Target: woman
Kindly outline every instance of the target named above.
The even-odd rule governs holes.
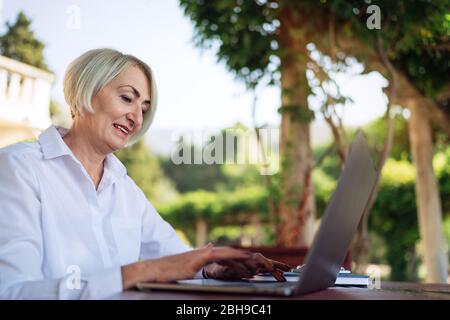
[[[126,172],[125,168],[112,153],[136,141],[145,134],[151,123],[156,110],[157,91],[152,71],[145,63],[135,57],[109,49],[99,49],[86,52],[70,64],[64,77],[64,95],[71,109],[74,125],[68,130],[51,126],[41,134],[37,142],[19,143],[0,150],[0,298],[45,298],[49,299],[84,298],[103,298],[134,286],[141,281],[166,282],[197,277],[208,277],[222,279],[248,278],[259,272],[271,272],[277,280],[284,281],[282,272],[291,269],[287,265],[267,259],[261,255],[226,247],[215,248],[211,245],[194,250],[180,241],[172,227],[161,218]]]

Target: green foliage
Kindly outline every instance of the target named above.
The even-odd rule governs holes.
[[[262,226],[257,227],[253,225],[246,225],[244,226],[219,226],[212,229],[209,235],[209,241],[213,243],[218,246],[223,246],[236,245],[240,246],[242,238],[247,238],[258,239],[258,245],[273,245],[273,242],[270,237],[272,232],[266,227]]]
[[[145,143],[143,139],[131,146],[123,149],[114,154],[120,159],[127,169],[127,173],[143,191],[147,198],[155,205],[172,201],[177,197],[177,193],[170,180],[165,177],[158,161],[152,154],[150,150]]]
[[[417,269],[419,261],[416,251],[416,245],[419,238],[415,190],[414,184],[415,180],[415,169],[409,161],[389,159],[384,167],[381,188],[374,207],[370,217],[369,225],[372,231],[381,236],[386,244],[386,260],[392,267],[391,280],[412,281],[417,280]],[[443,204],[444,222],[444,232],[447,237],[447,243],[450,244],[447,222],[450,217],[450,173],[450,147],[445,152],[436,154],[434,158],[435,169],[438,179],[441,199]]]
[[[377,199],[372,212],[369,218],[369,227],[375,232],[383,238],[388,245],[386,249],[386,259],[391,267],[391,280],[405,281],[406,280],[417,280],[417,257],[415,251],[415,247],[416,243],[419,239],[414,183],[415,171],[414,167],[408,162],[403,160],[397,161],[390,159],[384,167],[381,188],[378,194]]]
[[[428,0],[402,1],[378,0],[369,1],[359,0],[348,1],[344,0],[334,0],[329,1],[323,1],[319,4],[324,8],[331,8],[337,17],[336,23],[345,25],[351,30],[348,37],[357,37],[372,49],[377,47],[377,36],[381,37],[388,57],[398,69],[402,71],[426,96],[434,97],[450,82],[450,52],[448,48],[450,33],[450,24],[449,20],[450,2],[446,0],[426,1]],[[381,31],[367,29],[366,22],[370,14],[366,12],[369,5],[377,5],[381,11]],[[362,56],[358,58],[363,62],[366,57]],[[319,2],[312,2],[315,7]],[[353,10],[358,10],[356,15]]]
[[[181,193],[194,191],[200,189],[208,191],[228,190],[229,191],[237,188],[254,184],[262,184],[263,181],[257,166],[249,163],[248,154],[244,139],[248,138],[251,132],[248,128],[237,122],[233,127],[224,129],[221,131],[211,135],[211,141],[213,144],[216,139],[222,139],[222,150],[219,143],[215,151],[222,155],[216,158],[222,162],[218,163],[208,164],[202,161],[196,165],[195,159],[202,159],[202,156],[205,151],[204,146],[200,148],[194,145],[190,145],[184,141],[180,142],[181,153],[190,151],[190,158],[186,157],[187,163],[176,164],[169,158],[161,158],[160,161],[165,174],[174,182],[177,189]],[[242,156],[243,163],[239,163],[241,154]]]
[[[320,218],[324,211],[336,186],[336,179],[334,179],[328,175],[320,168],[315,168],[313,171],[313,177],[314,191],[318,218]]]
[[[450,147],[447,147],[446,149],[439,153],[434,157],[433,165],[437,174],[441,199],[443,210],[444,215],[448,215],[450,219]],[[450,240],[448,243],[450,244]]]
[[[7,30],[5,34],[0,37],[0,54],[10,58],[36,67],[48,71],[48,68],[45,62],[43,50],[44,50],[44,44],[36,38],[31,28],[32,21],[26,17],[26,15],[20,11],[14,24],[6,23]]]
[[[418,253],[416,249],[419,238],[415,189],[415,182],[416,170],[411,162],[409,154],[409,143],[406,120],[399,114],[394,117],[394,143],[391,155],[384,166],[380,189],[374,206],[369,217],[369,229],[372,236],[372,249],[371,256],[374,263],[388,263],[391,267],[391,280],[417,281],[417,269],[420,262]],[[438,181],[444,216],[444,231],[447,236],[447,242],[450,246],[448,223],[450,219],[450,149],[447,144],[438,144],[435,148],[439,151],[434,155],[433,164]],[[333,155],[325,159],[320,167],[313,170],[313,176],[318,216],[322,214],[334,188],[335,182],[339,175],[339,165],[337,157]],[[363,128],[368,141],[371,153],[379,153],[384,142],[386,131],[386,120],[381,118],[370,123]],[[329,146],[324,145],[315,149],[314,154],[317,159]],[[354,130],[350,130],[349,139],[354,135]],[[374,157],[374,163],[379,160]]]
[[[161,165],[165,175],[173,181],[177,190],[182,193],[193,191],[199,189],[210,191],[215,190],[217,185],[226,181],[226,177],[222,170],[221,165],[214,164],[210,165],[204,163],[196,164],[192,162],[191,164],[176,164],[169,158],[160,158]],[[191,154],[202,152],[193,146]]]
[[[393,137],[393,144],[389,156],[397,160],[406,159],[411,160],[409,151],[410,149],[408,127],[407,120],[400,114],[395,114],[393,121],[394,132]],[[386,139],[387,127],[386,119],[383,117],[375,120],[366,125],[364,129],[369,146],[373,150],[378,154],[382,151]],[[374,163],[378,163],[378,158],[374,159]]]
[[[320,34],[304,32],[307,30],[319,29],[328,19],[330,11],[336,16],[337,31],[349,38],[356,37],[369,48],[377,49],[377,35],[382,38],[389,59],[412,80],[417,87],[428,96],[434,96],[450,82],[450,53],[448,46],[450,31],[450,2],[446,0],[429,1],[425,0],[407,1],[375,0],[371,1],[361,0],[332,0],[318,1],[314,0],[294,1],[252,1],[230,0],[213,1],[195,0],[180,0],[181,7],[194,24],[196,42],[199,46],[216,48],[219,61],[225,62],[226,66],[250,86],[254,85],[266,75],[276,82],[278,69],[276,61],[283,55],[279,48],[278,37],[280,22],[278,18],[282,8],[287,7],[292,11],[305,13],[302,17],[301,29],[290,29],[292,37],[299,32],[301,37],[310,34],[315,37],[307,40],[318,44],[329,43],[329,35],[325,32]],[[377,5],[381,10],[381,31],[368,29],[366,22],[371,14],[367,12],[368,5]],[[355,55],[362,63],[368,56],[364,53],[349,52],[346,54]]]
[[[279,63],[289,53],[287,48],[279,48],[278,38],[280,23],[278,19],[281,9],[288,7],[294,19],[301,16],[300,27],[292,27],[288,32],[293,38],[310,37],[304,41],[314,43],[323,54],[330,54],[330,36],[328,32],[330,12],[334,17],[337,36],[348,41],[348,50],[344,46],[337,49],[337,59],[342,60],[349,56],[353,56],[366,66],[366,73],[375,67],[370,59],[377,53],[379,39],[388,58],[397,70],[401,71],[412,84],[427,97],[435,99],[450,82],[450,52],[448,48],[450,32],[450,2],[446,0],[429,1],[425,0],[402,0],[398,1],[384,0],[353,0],[253,1],[231,0],[208,1],[200,0],[179,0],[184,11],[194,24],[196,43],[204,48],[211,47],[216,48],[218,59],[223,63],[251,88],[267,76],[272,82],[279,84]],[[415,279],[417,263],[415,248],[418,236],[413,173],[411,169],[406,121],[399,114],[394,121],[394,142],[392,156],[385,169],[380,192],[370,217],[370,226],[379,238],[379,243],[387,243],[385,257],[392,268],[392,279]],[[333,183],[339,175],[339,164],[336,157],[327,157],[319,169],[313,171],[318,209],[321,213],[329,198]],[[366,129],[370,147],[378,155],[385,140],[385,120],[377,120]],[[450,175],[446,169],[437,170],[444,211],[448,216],[450,193]],[[370,30],[366,23],[370,14],[366,12],[369,5],[377,5],[381,10],[381,30]],[[281,164],[283,175],[289,175],[292,159],[283,158]],[[441,150],[436,156],[438,162],[444,163],[446,168],[450,167],[446,151]],[[282,177],[275,175],[270,192],[277,196],[277,184]],[[288,105],[279,111],[297,115]],[[283,95],[291,96],[295,90],[283,89]],[[317,151],[314,156],[316,160],[322,152]],[[448,102],[441,105],[448,109]],[[295,148],[293,143],[286,148]],[[379,160],[374,156],[374,164]],[[298,119],[305,119],[302,114]]]
[[[278,5],[275,1],[252,1],[230,0],[211,1],[197,0],[180,0],[180,4],[186,14],[194,24],[195,30],[195,43],[204,48],[217,47],[217,56],[219,61],[225,62],[226,66],[249,86],[254,86],[266,75],[273,75],[275,69],[271,69],[273,54],[277,47],[276,40],[276,32],[278,25],[275,16]]]
[[[400,160],[389,158],[384,167],[380,189],[373,209],[369,217],[369,229],[375,240],[372,244],[372,256],[375,263],[388,263],[391,267],[391,280],[406,281],[417,281],[417,269],[420,262],[416,248],[419,237],[415,189],[415,180],[416,170],[408,159]],[[447,237],[447,242],[450,246],[450,232],[448,227],[450,218],[450,147],[434,156],[434,167],[438,178],[440,194],[443,206],[444,218],[444,231]],[[334,175],[338,174],[337,161],[334,157],[328,159],[329,164],[323,167],[317,168],[313,171],[314,184],[316,197],[317,211],[320,217],[334,190],[336,181]],[[330,171],[333,176],[327,175],[326,170]]]
[[[385,250],[385,260],[392,267],[391,280],[407,280],[412,281],[417,280],[417,269],[419,262],[416,248],[419,237],[415,189],[415,182],[416,170],[410,161],[408,131],[406,120],[400,115],[396,115],[394,119],[394,142],[390,157],[384,165],[380,191],[369,219],[369,227],[372,232],[381,237],[382,241],[387,244]],[[435,154],[433,164],[438,181],[444,216],[450,216],[450,168],[450,149],[447,144],[439,145],[435,148],[440,151]],[[366,126],[365,130],[371,150],[375,149],[379,152],[386,135],[386,119],[378,119]]]
[[[61,111],[56,101],[52,99],[50,101],[49,109],[50,117],[52,118],[60,115],[61,113]]]
[[[450,215],[449,213],[445,219],[444,218],[443,225],[445,239],[448,244],[450,244]]]
[[[255,165],[247,164],[225,164],[221,166],[225,179],[216,183],[215,189],[219,191],[230,191],[238,189],[244,187],[255,185],[262,185],[263,181],[262,180],[263,178],[260,173],[258,169]]]
[[[229,224],[237,223],[235,218],[238,214],[243,222],[251,214],[259,214],[263,219],[267,219],[267,193],[262,186],[263,182],[262,177],[256,165],[248,164],[248,159],[245,158],[243,164],[236,163],[237,159],[237,152],[245,152],[243,136],[248,136],[249,130],[239,123],[230,128],[225,129],[214,135],[214,140],[221,137],[223,141],[223,150],[215,149],[223,155],[224,164],[207,164],[203,162],[195,164],[195,158],[200,159],[207,143],[201,148],[188,144],[184,140],[180,140],[180,157],[184,160],[190,160],[191,164],[175,164],[171,159],[161,158],[160,162],[165,173],[173,182],[182,195],[174,201],[157,206],[158,210],[163,217],[175,226],[185,231],[190,241],[195,241],[195,224],[198,218],[205,219],[210,228],[224,223]],[[189,156],[183,157],[183,152],[189,152]],[[230,145],[226,143],[228,139],[234,142]],[[231,160],[229,164],[226,160]]]
[[[240,237],[244,234],[248,234],[248,230],[244,231],[242,226],[218,226],[213,229],[210,233],[209,237],[212,242],[217,246],[224,245],[229,245],[234,242],[238,245],[240,245]]]
[[[263,219],[267,219],[267,205],[266,207],[267,192],[261,186],[252,186],[245,188],[241,188],[231,192],[210,192],[203,190],[199,190],[186,193],[180,196],[177,201],[164,205],[158,206],[158,210],[165,219],[177,227],[184,229],[190,229],[194,228],[196,219],[201,218],[206,220],[210,226],[220,225],[226,222],[226,219],[230,219],[230,223],[234,222],[233,217],[241,213],[259,213]]]
[[[390,158],[397,160],[411,160],[410,154],[409,152],[410,148],[407,121],[401,114],[396,114],[393,119],[394,127],[394,135],[392,148],[390,154]],[[363,131],[370,149],[371,157],[374,167],[378,162],[378,157],[383,148],[386,137],[386,119],[382,117],[372,121],[364,126]],[[320,168],[326,174],[332,178],[337,179],[340,173],[339,162],[337,156],[328,156],[323,161]],[[318,146],[314,150],[314,157],[316,160],[330,147],[330,143]],[[348,128],[348,140],[351,142],[357,129],[355,128]]]

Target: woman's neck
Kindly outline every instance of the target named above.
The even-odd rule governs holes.
[[[92,139],[88,135],[86,130],[82,130],[74,124],[74,125],[63,138],[64,141],[71,150],[74,155],[81,163],[93,181],[96,189],[97,189],[100,182],[103,174],[104,162],[106,155],[98,151],[92,143]]]

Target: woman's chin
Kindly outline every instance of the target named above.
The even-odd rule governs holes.
[[[110,143],[108,144],[112,152],[115,152],[120,150],[124,148],[125,147],[128,140],[124,140],[114,139],[114,141],[110,141]]]

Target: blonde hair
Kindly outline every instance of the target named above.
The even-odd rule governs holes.
[[[92,99],[96,94],[125,69],[131,66],[136,66],[140,68],[147,77],[150,83],[150,110],[144,114],[143,123],[139,132],[132,136],[126,146],[128,146],[134,143],[145,134],[153,120],[157,104],[157,91],[155,79],[151,68],[145,63],[132,55],[124,54],[116,50],[106,48],[89,50],[73,61],[66,70],[64,77],[64,93],[65,99],[70,107],[72,118],[84,111],[94,113],[91,103]]]

